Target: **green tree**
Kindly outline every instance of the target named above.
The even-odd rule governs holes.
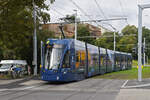
[[[95,39],[88,37],[92,34],[90,34],[90,30],[85,26],[83,24],[79,24],[78,27],[77,33],[79,34],[77,34],[78,40],[86,42],[92,44],[94,44]]]
[[[0,3],[0,55],[2,55],[1,59],[25,59],[27,60],[30,65],[32,61],[33,43],[33,13],[32,15],[33,9],[32,0],[1,0]],[[43,11],[45,10],[49,10],[49,5],[45,4],[45,1],[47,0],[34,0],[36,5],[37,19],[37,26],[39,26],[39,23],[43,22],[44,23],[48,22],[50,19],[50,15],[47,13]],[[44,31],[38,31],[37,35],[39,32],[43,32],[39,34],[43,34],[41,36],[42,38],[45,34]],[[38,41],[40,41],[40,36],[38,36]],[[54,0],[49,0],[52,2],[54,2]],[[38,27],[37,28],[38,30]]]
[[[123,36],[120,40],[118,44],[117,42],[117,47],[119,51],[125,52],[132,53],[132,50],[135,44],[137,43],[136,38],[135,36]]]
[[[137,44],[138,40],[137,37],[138,39],[138,28],[137,30],[136,26],[132,25],[128,25],[122,29],[123,36],[121,37],[119,42],[117,46],[119,49],[119,51],[122,51],[132,53],[133,56],[136,60],[137,58],[137,54],[133,52],[133,48],[137,48]]]
[[[149,51],[150,47],[149,43],[150,45],[150,29],[149,29],[145,27],[141,28],[144,29],[142,31],[143,35],[142,33],[143,39],[145,38],[146,40],[146,47],[145,51],[147,56],[150,56],[150,52]],[[143,40],[143,41],[144,41],[145,40]]]
[[[73,15],[66,15],[67,16],[63,19],[65,22],[74,23],[75,21],[75,16]]]
[[[95,45],[97,45],[97,46],[109,49],[113,50],[114,42],[114,32],[107,32],[103,33],[103,34],[100,38],[96,40]],[[119,36],[117,32],[116,34],[116,41],[117,43],[119,38],[117,37]]]
[[[127,25],[126,27],[122,29],[123,36],[124,35],[129,35],[133,34],[137,35],[138,31],[136,27],[137,26],[131,25]]]

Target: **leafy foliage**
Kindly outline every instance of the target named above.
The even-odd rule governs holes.
[[[65,22],[74,23],[75,21],[75,16],[73,15],[66,15],[66,17],[64,19]]]
[[[89,29],[85,26],[81,24],[79,25],[78,26],[77,34],[78,32],[77,37],[79,37],[78,40],[86,42],[92,44],[94,44],[94,39],[93,38],[89,38],[85,36],[90,36],[91,34]]]
[[[33,43],[33,4],[33,0],[2,0],[0,2],[0,59],[23,59],[27,60],[30,65],[32,61]],[[47,0],[34,0],[35,1],[37,16],[37,29],[38,29],[39,23],[43,22],[44,23],[48,22],[50,19],[50,15],[47,13],[43,11],[49,9],[49,5],[45,4],[45,1]],[[40,37],[51,37],[52,35],[46,32],[40,30],[37,30],[38,38],[38,44],[41,38],[42,39],[44,39]],[[54,0],[50,0],[52,4],[54,1]]]
[[[132,50],[134,46],[137,42],[135,41],[137,40],[135,36],[123,36],[120,40],[118,44],[117,42],[117,47],[119,51],[125,52],[132,53]]]
[[[136,27],[137,26],[131,25],[127,25],[122,31],[123,35],[127,35],[136,34],[138,33],[138,31]]]
[[[144,40],[145,37],[146,43],[146,50],[145,48],[146,55],[150,56],[150,51],[149,53],[150,45],[150,29],[149,29],[145,27],[141,28],[143,29],[143,35],[142,35]]]
[[[95,45],[97,45],[97,46],[109,49],[113,50],[114,43],[113,45],[114,42],[114,32],[107,32],[103,33],[102,37],[96,40]],[[119,37],[118,33],[115,33],[116,35],[116,41],[118,41],[118,35]]]
[[[122,29],[123,36],[116,35],[116,49],[117,51],[121,51],[125,52],[132,53],[133,57],[136,59],[137,59],[137,52],[135,54],[135,52],[133,52],[133,48],[136,48],[136,51],[137,51],[137,47],[138,39],[138,28],[137,30],[136,26],[132,25],[127,25],[126,27]],[[114,33],[111,32],[107,32],[102,35],[105,36],[96,40],[95,45],[99,45],[98,46],[106,48],[114,50],[113,49],[113,43],[114,41],[112,37],[108,37]],[[143,27],[143,33],[142,31],[143,35],[142,34],[144,40],[144,36],[146,39],[146,48],[148,48],[144,51],[146,51],[146,55],[150,56],[150,52],[148,52],[150,44],[150,29],[149,29],[145,27]]]

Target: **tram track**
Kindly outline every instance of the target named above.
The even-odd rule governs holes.
[[[54,99],[58,97],[61,98],[58,100],[68,100],[72,99],[77,98],[81,99],[82,98],[85,100],[93,100],[93,98],[95,98],[100,94],[111,94],[115,95],[117,94],[119,90],[118,90],[119,84],[120,86],[121,88],[122,82],[120,81],[113,80],[107,79],[86,79],[86,80],[70,83],[62,84],[44,83],[38,84],[30,85],[23,87],[19,88],[9,89],[2,91],[1,92],[6,94],[1,94],[0,96],[2,99],[3,100],[16,100],[21,99],[25,100],[27,96],[29,99],[30,97],[37,98],[37,100],[41,100],[40,97],[41,96],[45,96],[45,95],[53,97]],[[117,88],[113,88],[115,85],[116,87]],[[39,97],[34,97],[36,95]],[[118,82],[119,82],[121,83],[118,84]],[[117,84],[118,86],[116,86]]]

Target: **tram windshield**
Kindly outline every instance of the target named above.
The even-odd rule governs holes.
[[[62,55],[62,54],[64,50],[64,46],[62,45],[54,44],[53,47],[49,47],[46,49],[45,62],[45,68],[48,69],[58,69],[59,65],[60,67],[60,62]]]

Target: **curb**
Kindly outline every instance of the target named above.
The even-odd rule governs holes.
[[[150,83],[146,84],[136,85],[130,86],[126,86],[126,84],[127,84],[129,80],[126,80],[121,87],[121,89],[134,88],[140,88],[150,86]]]

